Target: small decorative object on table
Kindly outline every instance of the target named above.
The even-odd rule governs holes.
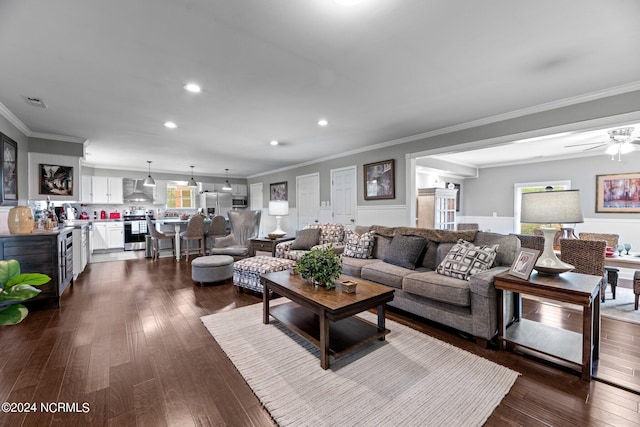
[[[346,293],[355,293],[356,291],[357,283],[350,280],[343,280],[345,281],[341,281],[337,282],[338,286],[338,289]]]
[[[528,280],[540,253],[540,251],[534,249],[526,248],[522,248],[519,253],[511,267],[509,274],[524,280]]]
[[[335,252],[332,245],[325,248],[314,249],[302,256],[297,265],[297,270],[300,275],[311,283],[331,289],[334,288],[334,281],[340,277],[341,269],[341,259]]]

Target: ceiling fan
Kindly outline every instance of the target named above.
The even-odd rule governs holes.
[[[609,137],[610,137],[609,141],[601,142],[567,145],[566,148],[579,146],[596,145],[592,147],[588,148],[582,151],[588,151],[597,149],[604,146],[608,146],[605,153],[612,156],[613,161],[618,154],[618,161],[621,161],[621,155],[626,154],[634,150],[636,145],[640,145],[640,138],[637,137],[633,138],[631,136],[634,129],[633,127],[627,127],[625,128],[613,129],[608,131]]]

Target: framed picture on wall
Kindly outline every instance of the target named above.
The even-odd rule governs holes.
[[[394,163],[394,159],[363,165],[364,181],[364,200],[391,199],[395,199],[395,183],[394,176],[395,172]]]
[[[631,173],[600,175],[596,175],[596,212],[602,213],[606,212],[611,213],[636,213],[640,212],[640,172]]]
[[[39,164],[39,194],[46,195],[73,196],[73,167],[47,164]]]
[[[287,181],[284,182],[274,183],[270,184],[270,200],[275,201],[288,201],[287,186]]]
[[[17,205],[17,143],[4,135],[2,135],[2,187],[0,204],[5,206],[12,205]]]

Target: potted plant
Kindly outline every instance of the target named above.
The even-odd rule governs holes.
[[[20,303],[38,295],[41,291],[33,286],[39,286],[48,283],[51,279],[48,275],[39,273],[27,273],[21,274],[20,269],[20,263],[16,260],[2,260],[0,263],[0,325],[13,325],[22,321],[28,314],[28,309]]]
[[[334,280],[338,279],[341,273],[341,259],[335,252],[332,245],[327,247],[314,249],[301,257],[297,264],[297,270],[300,275],[311,283],[331,289],[334,287]]]

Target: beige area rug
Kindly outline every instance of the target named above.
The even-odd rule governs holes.
[[[331,362],[331,369],[322,370],[319,363],[319,351],[311,344],[289,331],[272,318],[269,325],[262,324],[262,303],[250,306],[202,317],[202,322],[221,346],[275,421],[282,426],[479,426],[483,424],[509,391],[519,374],[509,369],[455,347],[395,322],[387,320],[387,327],[390,331],[385,342],[379,342],[352,355]],[[375,315],[366,312],[359,315],[375,323]]]
[[[640,310],[634,310],[634,294],[632,289],[626,288],[621,288],[619,285],[616,289],[616,300],[612,299],[612,295],[609,287],[605,295],[605,302],[601,304],[601,316],[637,324],[640,324]]]

